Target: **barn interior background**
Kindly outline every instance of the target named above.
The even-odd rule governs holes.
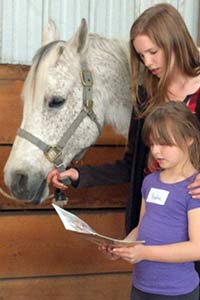
[[[95,245],[76,237],[65,230],[56,214],[51,208],[51,199],[38,206],[34,206],[23,204],[19,201],[14,202],[0,194],[0,230],[1,234],[0,257],[1,264],[0,271],[0,300],[20,300],[47,299],[70,300],[115,299],[128,299],[130,284],[131,266],[121,261],[115,262],[108,261],[100,254]],[[114,37],[128,39],[130,27],[133,21],[144,9],[158,2],[168,2],[172,4],[181,12],[196,43],[200,46],[200,7],[199,0],[174,0],[168,1],[134,0],[22,0],[0,0],[0,167],[0,187],[6,190],[3,181],[3,169],[11,148],[17,129],[20,125],[22,114],[22,105],[20,97],[21,90],[35,51],[41,46],[42,29],[51,17],[56,23],[59,29],[61,39],[69,39],[80,23],[82,16],[87,19],[90,32],[96,32],[110,38]],[[115,237],[122,237],[124,233],[124,210],[126,205],[127,191],[127,185],[85,189],[77,191],[70,188],[67,193],[70,199],[67,208],[74,212],[99,232]],[[125,139],[115,134],[107,125],[102,135],[95,146],[91,148],[80,164],[98,164],[122,158],[124,151]]]

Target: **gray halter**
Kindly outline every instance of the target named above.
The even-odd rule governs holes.
[[[52,146],[47,144],[40,139],[29,132],[22,128],[18,128],[17,135],[27,140],[42,150],[46,158],[57,168],[59,172],[65,171],[65,167],[63,163],[62,152],[68,141],[72,135],[86,116],[88,116],[96,125],[100,135],[101,131],[101,126],[99,123],[95,113],[94,114],[93,107],[92,92],[93,80],[91,72],[87,69],[87,65],[84,61],[81,65],[82,68],[80,74],[81,80],[83,87],[83,106],[81,111],[77,117],[70,126],[64,133],[57,144],[58,145]],[[68,185],[72,182],[67,178],[62,180],[64,184]]]

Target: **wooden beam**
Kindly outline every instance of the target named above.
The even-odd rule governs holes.
[[[13,80],[24,80],[26,77],[29,70],[29,66],[21,65],[4,64],[0,64],[0,80],[10,79]]]
[[[55,276],[40,278],[17,279],[11,280],[5,280],[1,281],[1,300],[34,300],[38,299],[47,300],[51,299],[56,300],[103,300],[112,299],[116,300],[129,299],[131,284],[131,273],[120,273],[118,274],[113,274],[74,276],[69,276],[55,277]]]

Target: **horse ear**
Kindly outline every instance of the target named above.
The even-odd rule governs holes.
[[[48,23],[44,29],[43,31],[42,40],[42,44],[43,46],[47,44],[56,40],[59,40],[59,34],[55,23],[51,18]]]
[[[87,48],[88,44],[88,28],[86,19],[83,18],[79,27],[75,34],[71,39],[69,42],[71,46],[75,47],[76,51],[82,55],[84,54]]]

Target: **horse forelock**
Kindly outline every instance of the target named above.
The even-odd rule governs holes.
[[[64,41],[54,41],[42,47],[38,50],[33,58],[33,62],[25,82],[24,85],[22,93],[22,99],[27,101],[31,104],[36,101],[41,103],[41,98],[43,99],[46,75],[49,68],[51,66],[55,64],[62,54],[64,50]]]
[[[38,50],[33,58],[33,65],[35,65],[35,73],[37,73],[37,71],[41,62],[48,58],[50,52],[54,50],[56,55],[55,56],[56,59],[58,59],[63,52],[64,50],[64,45],[60,45],[62,43],[66,43],[63,41],[54,41],[42,47]],[[59,45],[59,48],[58,46]]]

